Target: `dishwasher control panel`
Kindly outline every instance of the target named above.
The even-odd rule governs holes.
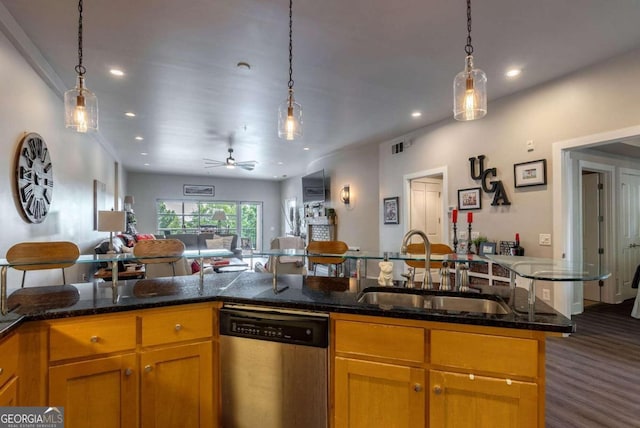
[[[220,335],[242,337],[286,343],[318,347],[328,347],[328,319],[320,317],[314,317],[303,315],[242,310],[228,310],[223,308],[220,312]]]

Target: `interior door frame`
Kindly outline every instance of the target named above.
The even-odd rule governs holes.
[[[581,187],[575,188],[574,172],[577,168],[574,161],[570,155],[572,149],[595,147],[599,145],[627,140],[640,138],[640,126],[633,126],[556,142],[552,144],[552,168],[553,172],[552,195],[553,235],[553,258],[558,259],[576,260],[580,257],[581,247],[576,245],[575,239],[581,235],[581,224],[573,220],[575,206],[578,201],[576,193],[581,193]],[[573,284],[569,282],[559,282],[554,284],[553,307],[567,317],[572,315],[574,296]]]
[[[448,169],[447,165],[439,167],[407,174],[403,176],[403,209],[402,211],[404,234],[409,230],[410,209],[411,197],[411,180],[424,177],[432,177],[436,176],[442,178],[442,196],[441,200],[442,208],[441,217],[443,220],[441,223],[441,235],[444,242],[450,244],[449,223],[448,210],[449,212]]]

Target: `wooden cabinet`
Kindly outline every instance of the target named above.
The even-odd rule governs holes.
[[[213,379],[212,340],[214,324],[212,316],[212,308],[208,306],[187,308],[170,308],[146,311],[141,318],[141,339],[142,351],[140,355],[142,404],[141,411],[142,427],[165,427],[169,428],[178,426],[209,427],[213,426],[214,420],[213,406],[214,402]]]
[[[480,376],[433,370],[429,372],[430,382],[429,405],[430,405],[429,424],[431,428],[475,427],[480,428],[507,427],[534,427],[539,426],[537,412],[538,389],[536,383],[518,381],[502,378]]]
[[[141,407],[142,427],[165,427],[170,428],[179,426],[204,428],[213,426],[213,399],[211,342],[202,342],[193,344],[164,348],[143,352],[140,357],[140,365],[142,369],[141,396],[144,397]]]
[[[172,427],[179,426],[212,427],[217,419],[217,394],[214,390],[214,337],[214,315],[218,304],[195,304],[187,306],[173,307],[50,321],[45,323],[48,329],[49,357],[49,388],[48,405],[64,406],[66,426],[73,428],[89,425],[99,427]]]
[[[363,428],[380,427],[393,427],[420,428],[425,426],[425,373],[424,369],[337,357],[335,361],[335,427]]]
[[[485,327],[341,314],[332,314],[332,354],[334,363],[332,373],[333,427],[432,427],[544,427],[544,333],[491,327]]]
[[[16,406],[18,402],[18,385],[19,381],[18,370],[19,338],[18,334],[14,334],[0,342],[0,406]]]
[[[49,402],[50,406],[65,407],[65,426],[70,428],[91,426],[96,427],[137,427],[138,403],[138,373],[135,352],[103,358],[95,358],[88,360],[53,366],[49,371]]]

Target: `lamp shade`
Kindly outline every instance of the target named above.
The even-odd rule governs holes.
[[[126,212],[122,211],[98,211],[98,231],[113,232],[117,232],[125,230]]]
[[[131,205],[135,204],[134,203],[134,197],[131,195],[126,195],[124,198],[124,204]]]
[[[224,211],[219,210],[214,213],[213,220],[218,221],[226,221],[226,215]]]

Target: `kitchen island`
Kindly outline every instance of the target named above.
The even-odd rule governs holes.
[[[525,313],[491,314],[372,305],[357,302],[363,288],[375,286],[375,281],[286,275],[278,276],[279,292],[274,293],[272,275],[248,272],[211,275],[122,281],[115,284],[100,282],[33,288],[31,294],[1,320],[0,366],[5,367],[0,402],[22,405],[63,405],[69,427],[95,413],[114,426],[169,426],[167,421],[185,423],[184,416],[189,415],[189,426],[218,426],[222,404],[219,394],[219,352],[218,311],[224,304],[249,305],[279,309],[328,313],[330,317],[329,374],[330,426],[450,426],[494,415],[476,426],[493,426],[499,420],[502,426],[544,426],[544,361],[545,337],[574,331],[571,321],[537,301],[534,316]],[[527,291],[518,288],[512,303],[508,287],[489,287],[485,292],[499,293],[514,308],[527,308]],[[25,291],[9,290],[10,297]],[[18,354],[15,362],[8,356]]]

